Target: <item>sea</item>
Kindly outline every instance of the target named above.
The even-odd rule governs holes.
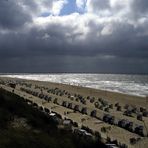
[[[148,75],[137,75],[117,74],[95,74],[75,73],[61,73],[49,74],[45,73],[47,74],[1,74],[0,76],[3,77],[21,78],[31,80],[35,80],[53,82],[66,84],[80,86],[98,89],[124,93],[127,94],[141,96],[148,96]]]

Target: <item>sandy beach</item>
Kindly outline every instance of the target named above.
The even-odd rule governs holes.
[[[101,137],[105,139],[108,137],[112,140],[116,140],[121,143],[126,144],[130,148],[145,148],[145,145],[148,144],[147,132],[148,126],[148,118],[146,114],[146,116],[142,116],[142,120],[137,120],[137,115],[143,113],[139,110],[144,109],[147,113],[148,105],[148,100],[146,97],[134,96],[126,94],[119,93],[100,90],[76,86],[47,82],[27,80],[20,79],[14,78],[6,78],[0,77],[0,87],[4,88],[4,89],[12,92],[13,88],[12,88],[7,84],[11,83],[15,83],[16,87],[14,93],[19,95],[36,103],[40,106],[45,107],[49,109],[62,115],[63,119],[65,117],[77,122],[79,126],[83,125],[93,130],[94,132],[97,131],[101,133]],[[119,127],[118,122],[123,119],[132,122],[132,128],[134,129],[138,126],[143,126],[143,135],[139,134],[123,128]],[[51,101],[47,101],[46,99],[42,99],[36,96],[21,90],[30,90],[39,94],[43,94],[44,96],[51,97]],[[104,121],[103,116],[107,114],[115,118],[114,125]],[[125,106],[128,106],[132,111],[129,116],[124,114],[127,110]],[[130,138],[141,139],[134,144],[130,144]],[[70,108],[62,106],[64,101],[66,104],[71,103],[72,107]],[[95,117],[92,117],[91,114],[96,109],[96,113]],[[78,111],[74,111],[74,106],[78,106]],[[86,113],[82,113],[82,108],[86,108]],[[103,127],[107,129],[106,132],[101,132]],[[102,104],[106,104],[103,107]],[[55,102],[53,101],[57,98]]]

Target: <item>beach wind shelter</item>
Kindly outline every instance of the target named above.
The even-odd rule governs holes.
[[[50,110],[48,108],[44,108],[44,110],[46,113],[50,113]]]
[[[143,132],[144,127],[142,126],[138,126],[136,127],[135,128],[135,133],[136,133],[142,136],[144,135]]]
[[[75,105],[74,109],[75,111],[79,111],[79,105]]]
[[[81,111],[82,114],[87,114],[87,108],[85,107],[83,107]]]
[[[142,118],[142,114],[138,114],[137,116],[137,120],[138,120],[142,121],[143,119]]]
[[[92,118],[93,117],[96,117],[97,111],[95,110],[94,109],[91,113]]]
[[[69,103],[68,106],[68,108],[72,109],[73,107],[72,103]]]
[[[9,83],[8,85],[12,88],[14,88],[15,90],[16,84],[14,83]]]
[[[146,96],[146,102],[148,105],[148,96]]]
[[[144,117],[148,117],[148,111],[144,111],[143,114]]]
[[[63,101],[62,104],[62,106],[67,107],[67,101]]]

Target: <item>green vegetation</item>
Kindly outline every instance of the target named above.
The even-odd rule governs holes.
[[[86,139],[86,138],[75,135],[69,131],[63,130],[57,128],[57,122],[56,122],[45,113],[44,113],[35,107],[28,105],[24,99],[12,93],[6,92],[5,90],[1,89],[0,90],[0,148],[95,148],[100,147],[100,148],[104,147],[104,145],[91,139]]]

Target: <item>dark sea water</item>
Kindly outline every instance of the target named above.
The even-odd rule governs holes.
[[[107,90],[129,94],[143,96],[148,96],[148,75],[129,75],[111,74],[74,74],[68,73],[70,74],[64,73],[60,74],[18,74],[0,75],[2,76],[13,77],[27,79],[35,80],[44,81],[54,82],[67,84],[76,85],[87,87],[100,89],[105,90]]]

